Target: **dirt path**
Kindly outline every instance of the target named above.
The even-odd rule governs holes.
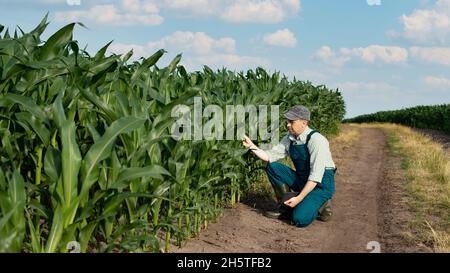
[[[183,248],[173,247],[172,252],[324,252],[371,252],[366,248],[369,242],[376,241],[381,243],[381,251],[406,251],[398,245],[402,243],[398,238],[398,230],[390,227],[394,224],[401,224],[393,214],[397,213],[393,205],[398,203],[394,199],[401,199],[401,194],[395,194],[400,190],[386,191],[394,178],[399,179],[394,183],[399,183],[402,177],[391,177],[391,181],[386,181],[386,163],[393,164],[389,156],[386,139],[382,131],[378,129],[366,128],[351,129],[359,131],[359,136],[349,145],[337,145],[331,144],[334,161],[338,167],[336,178],[336,193],[333,199],[333,219],[328,223],[317,221],[305,229],[298,228],[281,221],[269,219],[263,216],[261,210],[251,204],[238,204],[235,209],[226,209],[223,217],[216,223],[210,224],[207,230],[203,230],[198,239],[192,239]],[[351,130],[347,125],[343,130]]]

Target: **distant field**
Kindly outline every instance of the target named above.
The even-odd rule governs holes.
[[[371,114],[363,115],[344,120],[344,122],[353,123],[378,122],[384,122],[395,123],[417,128],[430,129],[434,129],[449,133],[450,133],[450,104],[442,104],[444,105],[426,106],[420,106],[398,110],[390,111],[383,111]]]

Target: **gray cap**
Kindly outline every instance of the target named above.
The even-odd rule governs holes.
[[[285,117],[289,120],[300,120],[298,119],[306,120],[310,121],[310,112],[308,108],[302,105],[297,105],[295,106],[286,112],[284,113],[284,117]]]

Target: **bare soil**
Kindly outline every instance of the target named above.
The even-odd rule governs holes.
[[[389,154],[386,138],[381,130],[372,128],[355,128],[345,125],[342,130],[360,130],[359,137],[347,145],[339,145],[331,142],[333,157],[338,169],[335,179],[336,183],[336,193],[333,199],[333,219],[329,222],[316,221],[307,228],[299,228],[282,221],[270,219],[263,216],[263,210],[273,206],[273,201],[259,200],[248,198],[234,208],[225,210],[223,217],[215,223],[211,223],[206,230],[202,231],[199,238],[192,239],[182,248],[172,246],[172,252],[200,253],[205,252],[235,253],[252,252],[268,253],[275,252],[279,253],[294,252],[358,252],[367,253],[374,250],[368,243],[374,241],[380,243],[380,252],[427,252],[431,250],[426,246],[409,245],[403,235],[408,219],[413,216],[405,203],[404,186],[405,182],[401,167],[401,160]]]

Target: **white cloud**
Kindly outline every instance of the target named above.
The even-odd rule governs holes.
[[[269,33],[265,35],[264,36],[263,41],[268,44],[274,46],[286,47],[290,47],[292,48],[296,46],[297,42],[297,40],[292,32],[286,28],[277,31],[273,33]]]
[[[338,74],[333,72],[335,71],[331,71],[327,69],[323,69],[305,68],[307,69],[302,69],[290,71],[285,71],[287,76],[291,79],[295,78],[294,77],[298,80],[305,81],[309,81],[316,85],[327,84],[329,80]]]
[[[172,34],[155,41],[149,41],[146,45],[128,44],[112,44],[109,51],[118,54],[124,54],[133,49],[135,59],[139,57],[148,57],[157,50],[163,48],[172,54],[183,53],[183,57],[182,61],[188,68],[195,69],[200,69],[204,64],[213,67],[220,67],[224,66],[230,69],[244,69],[259,66],[265,66],[269,65],[268,60],[258,57],[240,55],[236,53],[236,47],[235,40],[229,37],[224,37],[215,39],[202,32],[189,32],[177,31]]]
[[[224,13],[221,14],[221,19],[222,17],[225,21],[236,22],[255,22],[272,23],[276,23],[280,22],[284,19],[285,15],[285,11],[281,5],[277,2],[271,1],[235,1],[235,3],[225,9]]]
[[[295,13],[299,12],[301,8],[301,4],[300,0],[283,0],[284,5],[288,8],[289,8],[291,12]]]
[[[67,0],[39,0],[39,2],[46,4],[55,4],[66,3]]]
[[[450,48],[444,48],[432,47],[428,48],[422,47],[411,47],[410,50],[411,56],[423,61],[434,64],[449,65],[450,67]]]
[[[317,50],[313,57],[327,64],[334,66],[341,66],[343,65],[350,60],[350,56],[344,56],[343,54],[339,55],[338,55],[333,51],[331,47],[327,46],[322,46],[321,48]]]
[[[167,8],[170,9],[182,11],[186,16],[186,13],[194,15],[212,15],[216,13],[220,10],[219,5],[220,1],[202,0],[164,0],[162,5]]]
[[[344,92],[349,91],[362,91],[360,92],[369,91],[393,91],[397,89],[396,87],[390,84],[381,82],[342,82],[344,83],[340,83],[336,84],[336,87],[340,90]]]
[[[361,58],[365,62],[373,63],[378,60],[380,60],[386,63],[401,63],[407,61],[408,57],[408,51],[405,49],[400,47],[390,46],[371,45],[365,48],[357,48],[349,49],[345,48],[340,51],[345,55],[353,56]]]
[[[159,15],[159,8],[151,1],[129,0],[122,0],[120,8],[112,4],[104,5],[96,5],[91,7],[87,10],[67,11],[55,13],[55,21],[69,21],[71,22],[76,21],[91,21],[99,24],[108,25],[134,25],[138,24],[143,25],[160,25],[163,21],[163,17]]]
[[[394,37],[402,37],[416,43],[428,45],[434,45],[438,44],[441,45],[450,43],[450,0],[438,0],[434,6],[430,9],[417,9],[412,14],[408,15],[403,14],[400,18],[400,20],[403,25],[403,30],[401,33],[391,32]]]
[[[57,12],[55,17],[59,21],[80,21],[89,20],[98,23],[116,25],[133,25],[137,24],[152,25],[158,25],[162,23],[163,19],[159,12],[164,9],[170,12],[176,12],[178,16],[198,18],[200,16],[205,16],[213,18],[217,18],[228,22],[241,23],[277,23],[281,22],[290,16],[297,14],[301,8],[301,4],[300,0],[121,0],[119,4],[114,4],[110,1],[98,0],[95,5],[91,6],[87,9],[83,10],[65,11]],[[61,3],[65,0],[39,0],[48,2]]]
[[[76,6],[83,5],[93,1],[87,0],[33,0],[28,2],[37,2],[45,4],[65,4],[69,6]],[[112,1],[108,0],[97,0],[94,2],[98,5],[104,3],[109,3]]]
[[[235,40],[229,37],[226,37],[218,39],[214,39],[203,32],[188,32],[178,31],[170,35],[166,36],[161,39],[157,41],[149,42],[148,47],[156,50],[160,48],[164,48],[168,50],[171,50],[187,52],[191,52],[197,55],[206,55],[211,53],[217,50],[221,50],[227,53],[233,53],[235,50]]]
[[[381,0],[368,0],[366,1],[369,6],[376,6],[374,5],[378,6],[381,5]]]
[[[405,63],[408,59],[408,52],[405,48],[390,46],[371,45],[364,48],[341,48],[337,54],[332,48],[328,46],[324,46],[317,50],[314,56],[314,58],[319,60],[327,64],[335,66],[341,66],[353,59],[356,58],[368,63],[382,62],[391,64],[392,63]]]
[[[118,54],[123,55],[127,53],[132,50],[133,50],[133,55],[136,59],[139,57],[147,57],[151,55],[153,52],[148,47],[140,45],[134,44],[114,43],[108,47],[108,51]]]
[[[150,1],[141,2],[140,0],[122,0],[122,3],[124,10],[134,13],[139,13],[143,11],[147,13],[157,13],[160,11],[159,10],[158,6],[154,3]]]
[[[214,0],[162,0],[162,5],[166,8],[180,11],[180,15],[185,16],[193,16],[204,15],[213,16],[228,22],[241,23],[255,22],[258,23],[278,23],[290,16],[299,12],[301,8],[301,4],[300,0]]]
[[[189,64],[193,67],[200,67],[206,64],[206,65],[220,68],[225,67],[231,69],[244,69],[258,67],[256,66],[266,67],[269,65],[269,61],[263,58],[257,57],[247,56],[243,56],[235,54],[212,54],[206,55],[193,57],[188,59]]]
[[[426,84],[432,87],[436,88],[445,89],[449,89],[450,91],[450,80],[449,78],[433,76],[427,76],[424,80]]]

